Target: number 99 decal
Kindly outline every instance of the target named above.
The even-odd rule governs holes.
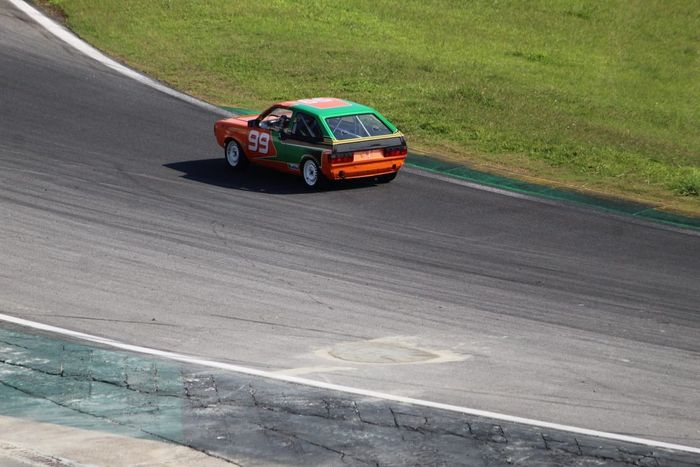
[[[268,133],[261,133],[255,130],[251,130],[248,135],[248,149],[252,152],[258,152],[262,154],[267,154],[269,150],[269,146],[270,136]]]

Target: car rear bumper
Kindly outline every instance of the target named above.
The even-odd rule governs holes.
[[[401,157],[395,158],[386,158],[378,160],[374,160],[358,162],[351,162],[344,164],[325,165],[321,170],[329,180],[339,180],[372,177],[397,172],[404,164],[405,158]]]

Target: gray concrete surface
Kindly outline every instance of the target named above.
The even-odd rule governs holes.
[[[37,422],[30,419],[0,416],[0,467],[70,467],[109,466],[218,467],[235,465],[235,463],[199,451],[190,447],[162,441],[115,435],[101,431],[96,426],[89,430],[74,427],[64,424],[53,424]]]
[[[25,330],[0,328],[0,406],[13,417],[0,417],[0,466],[4,455],[21,460],[44,460],[38,465],[69,465],[69,461],[97,465],[217,465],[227,461],[244,466],[291,465],[434,465],[475,467],[517,465],[522,467],[619,465],[654,466],[700,466],[698,455],[539,428],[333,391],[194,366],[70,341]]]
[[[257,169],[234,175],[227,172],[211,132],[215,116],[128,80],[63,46],[8,5],[0,4],[0,312],[129,342],[385,392],[700,447],[699,347],[700,245],[698,234],[580,209],[554,206],[487,193],[404,172],[390,185],[358,184],[318,193],[305,193],[299,180]],[[350,343],[373,346],[377,339],[460,356],[460,360],[394,364],[332,359],[328,350]]]

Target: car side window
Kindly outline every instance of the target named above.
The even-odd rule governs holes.
[[[292,115],[292,111],[288,109],[279,107],[273,109],[268,113],[261,118],[259,125],[261,128],[274,130],[279,131],[286,126],[289,119]]]
[[[300,112],[296,112],[292,118],[290,126],[290,135],[294,138],[304,140],[309,140],[309,141],[321,139],[322,137],[320,126],[316,118],[307,114]]]

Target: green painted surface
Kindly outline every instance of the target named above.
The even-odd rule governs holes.
[[[295,145],[280,141],[278,136],[274,135],[273,139],[277,147],[278,155],[276,158],[289,164],[301,164],[302,156],[309,155],[320,157],[323,149],[312,149],[309,147],[304,147]]]
[[[31,335],[12,330],[0,329],[0,415],[148,439],[164,439],[178,442],[183,438],[181,398],[184,392],[180,365],[152,359],[147,360],[125,353],[100,349],[40,335]]]

